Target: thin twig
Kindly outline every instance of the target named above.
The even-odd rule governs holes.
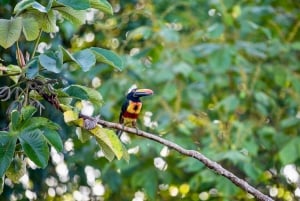
[[[39,32],[38,39],[37,37],[36,41],[33,52],[31,58],[34,58],[35,54],[37,50],[38,45],[41,37],[42,31],[41,29]]]
[[[97,123],[105,127],[110,128],[121,130],[133,134],[155,141],[177,151],[182,154],[196,159],[201,162],[207,167],[211,169],[220,175],[224,176],[237,186],[242,189],[251,194],[258,200],[263,201],[274,201],[272,198],[264,194],[249,184],[244,180],[238,177],[231,172],[224,168],[218,163],[211,160],[199,152],[192,150],[188,150],[184,148],[179,145],[168,140],[162,138],[157,135],[140,130],[135,128],[125,127],[121,124],[110,122],[100,119],[98,119],[81,114],[80,113],[80,117],[85,119],[89,119],[93,121],[97,121]]]

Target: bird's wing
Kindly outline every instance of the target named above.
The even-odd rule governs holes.
[[[124,103],[122,105],[121,111],[119,117],[119,123],[123,123],[123,121],[124,121],[122,116],[126,111],[129,104],[129,100],[127,98]]]

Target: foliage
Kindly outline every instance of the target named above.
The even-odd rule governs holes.
[[[78,111],[82,108],[77,104],[90,100],[95,109],[94,113],[104,119],[116,121],[124,93],[133,84],[153,89],[156,95],[144,101],[143,111],[149,111],[140,120],[139,127],[154,132],[187,148],[199,150],[242,178],[277,200],[295,200],[298,181],[284,174],[287,167],[292,167],[296,175],[299,164],[299,124],[300,120],[299,99],[300,89],[299,68],[300,34],[299,3],[295,1],[190,1],[171,1],[165,0],[143,1],[111,1],[111,5],[105,0],[57,1],[38,1],[25,0],[18,3],[14,1],[2,1],[0,27],[0,55],[2,64],[0,125],[2,129],[0,137],[0,172],[8,177],[1,198],[6,199],[13,195],[21,199],[25,197],[25,188],[40,198],[55,196],[62,200],[78,195],[111,200],[131,200],[144,194],[148,200],[250,200],[249,196],[220,176],[215,174],[193,159],[184,158],[160,145],[140,138],[124,135],[129,143],[125,145],[130,155],[130,160],[114,160],[110,162],[104,159],[122,153],[115,143],[105,152],[99,151],[98,142],[102,148],[110,144],[102,131],[111,136],[112,131],[105,129],[96,132],[97,140],[89,138],[96,135],[82,128],[82,122],[78,124],[81,129],[75,129]],[[43,100],[41,96],[68,114],[72,113],[70,119],[71,126],[66,126],[62,114],[53,111],[53,107]],[[16,183],[23,174],[28,174],[32,184],[27,187]],[[28,161],[26,172],[23,167],[27,157],[42,169],[35,169]],[[65,166],[66,176],[58,170]],[[32,105],[41,110],[39,115]],[[31,56],[26,58],[25,52],[30,52]],[[88,13],[87,24],[83,18]]]

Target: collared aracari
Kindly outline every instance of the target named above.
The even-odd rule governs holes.
[[[136,127],[136,123],[138,116],[140,113],[142,107],[142,103],[140,99],[140,97],[152,95],[153,93],[153,91],[149,89],[140,89],[134,88],[127,94],[126,99],[123,104],[121,110],[119,117],[119,123],[125,126]],[[118,130],[117,133],[118,137],[121,137],[122,131],[123,130]]]

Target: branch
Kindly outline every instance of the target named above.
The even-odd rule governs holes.
[[[255,188],[242,179],[241,179],[226,169],[216,162],[211,160],[199,152],[192,150],[188,150],[184,148],[177,144],[162,138],[157,135],[142,131],[135,128],[125,127],[121,124],[110,122],[100,119],[98,119],[81,114],[80,115],[81,118],[90,120],[95,121],[99,124],[105,127],[110,128],[121,130],[133,134],[155,141],[177,151],[182,154],[196,159],[201,162],[207,167],[211,169],[218,174],[224,176],[237,186],[242,189],[251,194],[258,200],[263,201],[274,201],[273,199],[259,191]]]

